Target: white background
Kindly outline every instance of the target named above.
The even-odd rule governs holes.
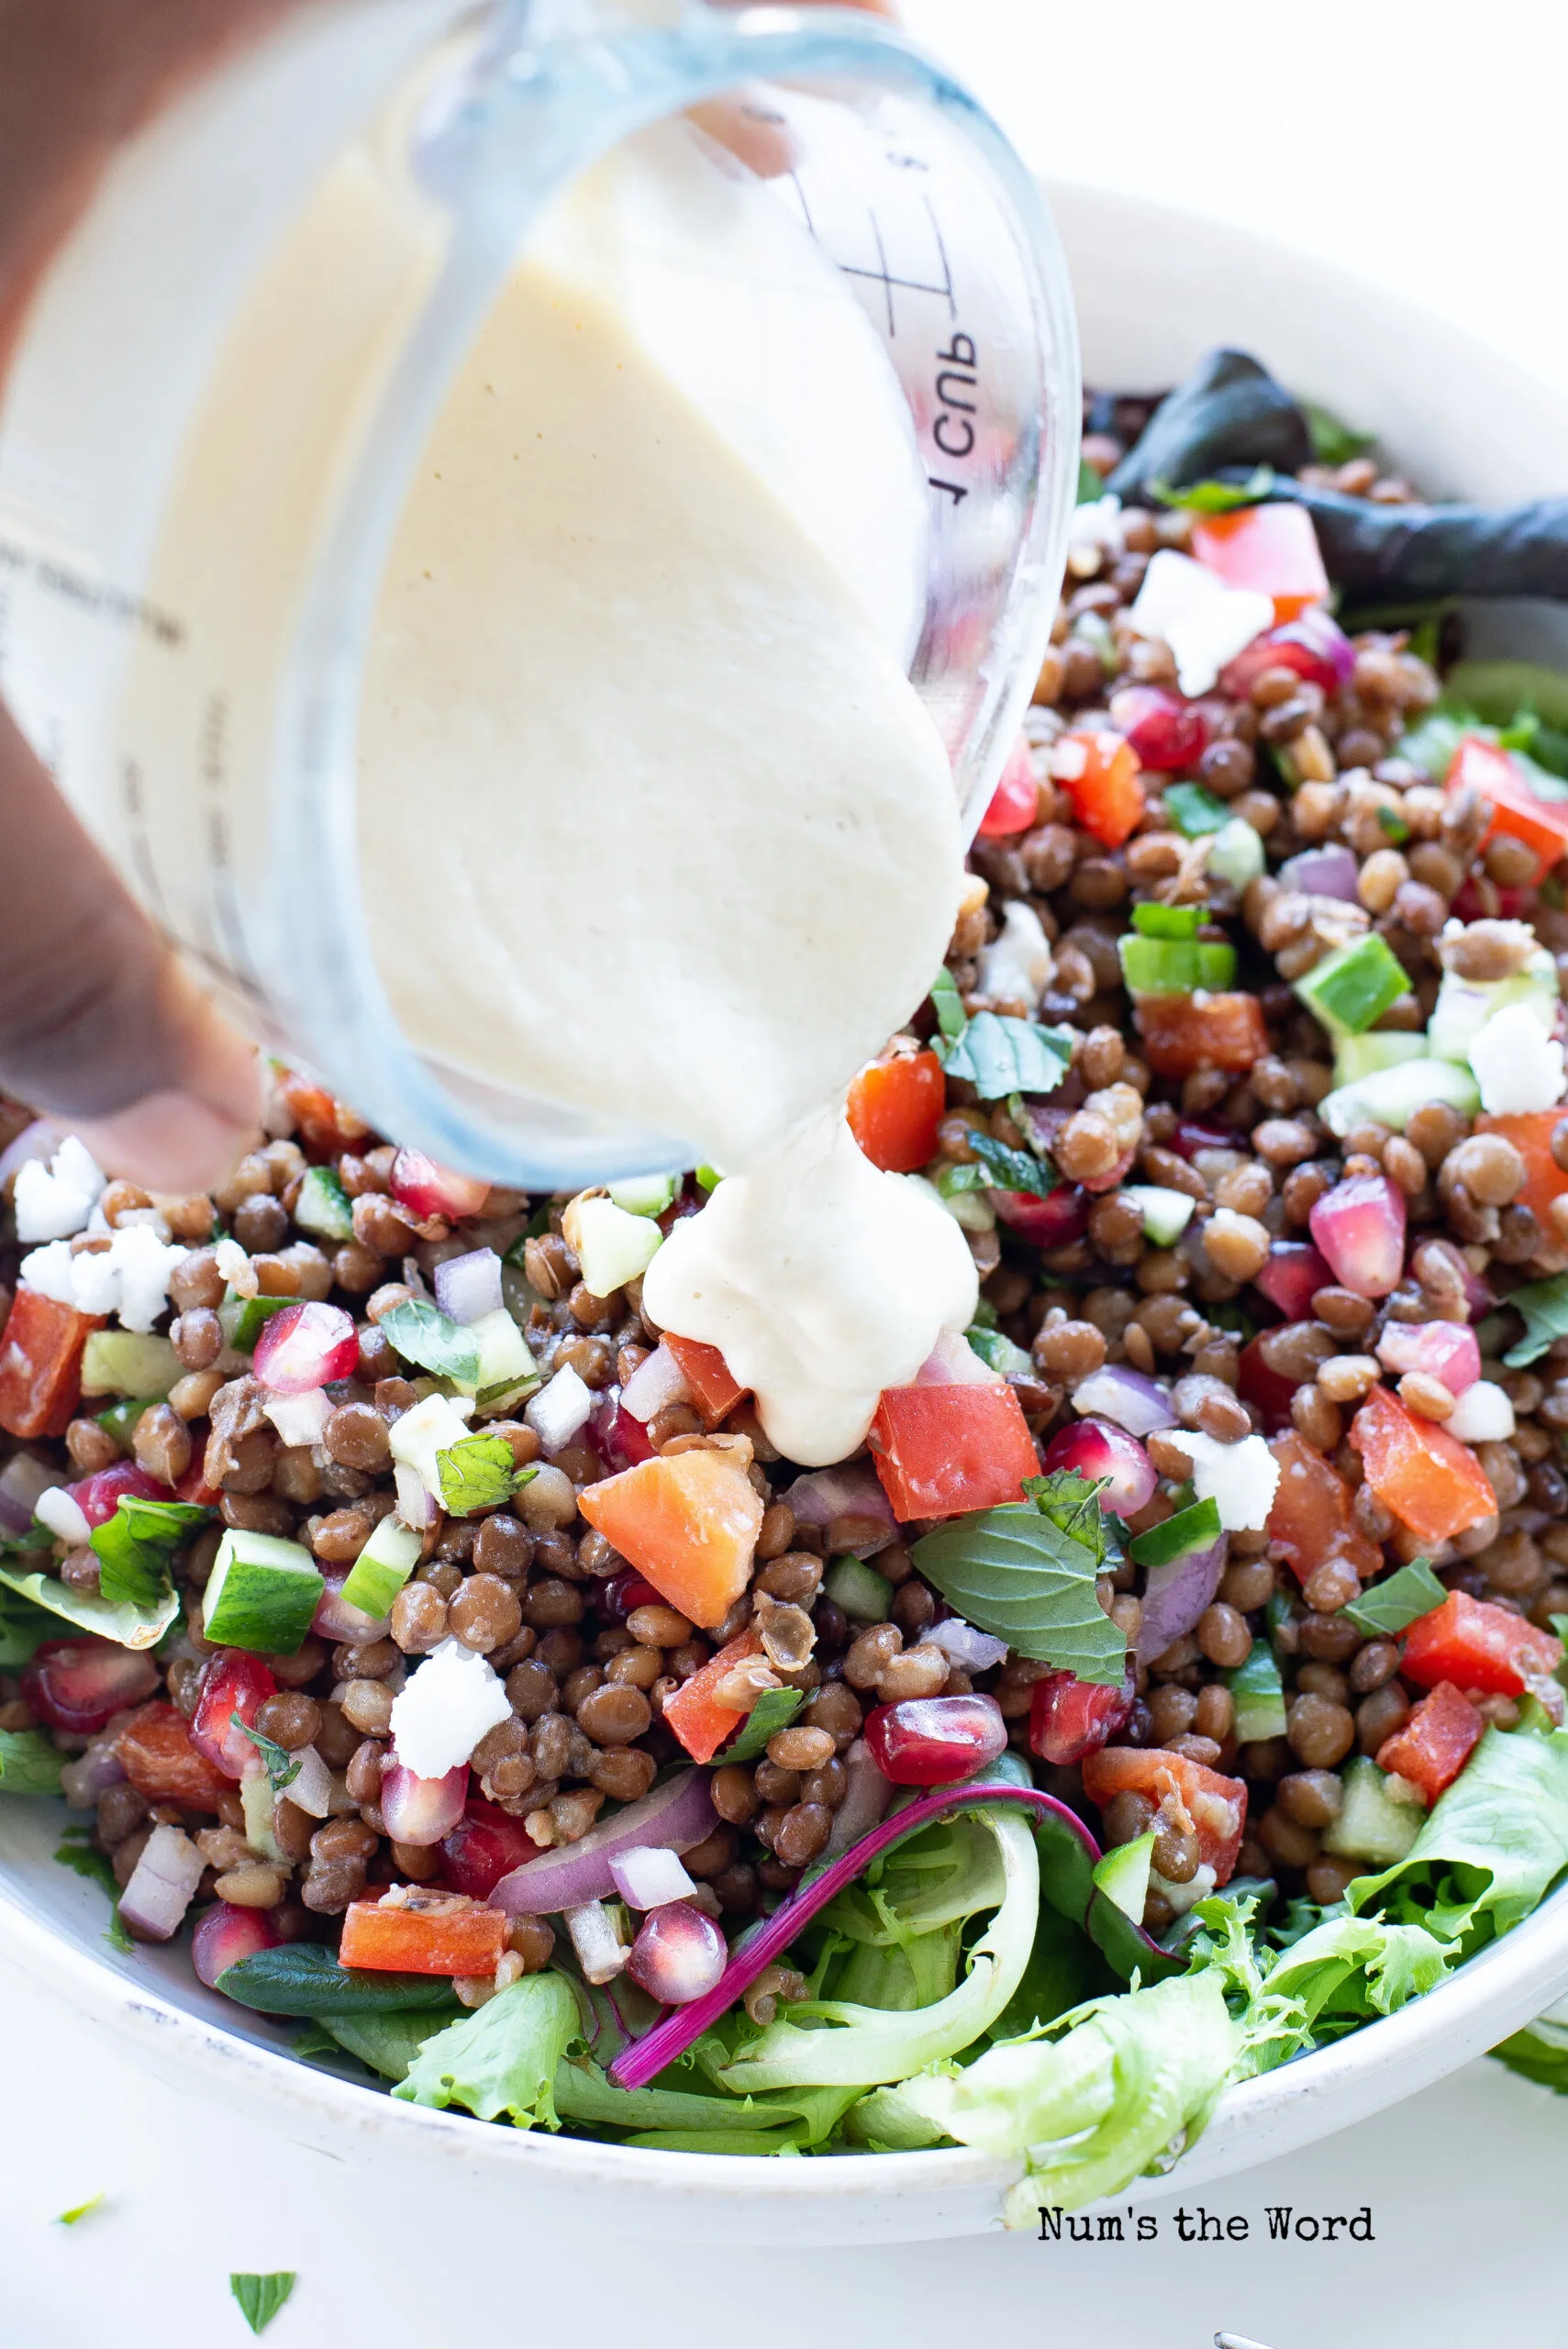
[[[299,2270],[296,2297],[268,2334],[269,2349],[373,2340],[379,2349],[597,2335],[668,2349],[699,2335],[769,2349],[817,2333],[907,2349],[950,2349],[955,2340],[1201,2349],[1219,2325],[1283,2349],[1459,2349],[1482,2339],[1560,2340],[1568,2107],[1485,2063],[1375,2121],[1212,2194],[1207,2208],[1251,2221],[1252,2241],[1184,2248],[1173,2240],[1179,2195],[1159,2204],[1160,2243],[1089,2250],[1014,2239],[798,2254],[617,2242],[614,2208],[585,2209],[577,2236],[536,2236],[516,2193],[488,2199],[428,2167],[328,2160],[294,2141],[286,2120],[261,2103],[228,2109],[138,2068],[122,2046],[0,1965],[0,2340],[38,2349],[136,2349],[249,2340],[225,2287],[230,2268]],[[1122,0],[1112,9],[1036,0],[906,0],[910,25],[967,78],[1040,169],[1174,202],[1338,262],[1447,316],[1568,385],[1568,306],[1562,300],[1562,150],[1552,119],[1568,44],[1543,10],[1362,0]],[[1323,2212],[1372,2207],[1376,2243],[1284,2247],[1266,2241],[1265,2205]],[[105,2207],[70,2231],[53,2214],[103,2189]]]

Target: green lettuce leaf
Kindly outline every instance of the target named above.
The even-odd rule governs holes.
[[[426,2010],[324,2012],[314,2018],[310,2030],[326,2034],[329,2043],[349,2052],[373,2071],[395,2082],[404,2079],[424,2043],[450,2026],[462,2021],[467,2012],[450,1994],[449,1982],[439,1984],[447,1995],[440,2007]],[[308,2044],[296,2043],[295,2053],[315,2052],[321,2043],[313,2039]]]
[[[1453,1945],[1439,1940],[1422,1925],[1392,1923],[1378,1918],[1330,1912],[1277,1956],[1266,1976],[1269,1992],[1298,1998],[1317,2043],[1377,2015],[1388,2014],[1442,1980],[1456,1957]]]
[[[19,1732],[0,1731],[0,1792],[10,1794],[59,1794],[65,1756],[54,1746],[45,1731],[36,1729]]]
[[[0,1670],[16,1671],[29,1661],[42,1641],[55,1636],[56,1628],[46,1612],[15,1595],[12,1591],[0,1586]]]
[[[163,1503],[121,1493],[115,1515],[91,1531],[89,1542],[100,1564],[100,1594],[106,1603],[128,1605],[144,1611],[155,1608],[169,1591],[172,1557],[193,1528],[207,1520],[214,1512],[202,1506],[178,1502]]]
[[[1125,1671],[1126,1637],[1099,1607],[1095,1591],[1102,1553],[1065,1531],[1037,1506],[1007,1505],[952,1520],[917,1541],[912,1553],[917,1571],[967,1621],[1008,1642],[1018,1654],[1051,1664],[1096,1686],[1118,1686]],[[1096,1508],[1081,1520],[1085,1533],[1099,1514]]]
[[[1406,1630],[1409,1624],[1444,1603],[1449,1595],[1427,1560],[1420,1557],[1383,1580],[1368,1586],[1341,1611],[1368,1637],[1390,1636]]]
[[[108,1856],[93,1846],[88,1839],[93,1831],[88,1826],[81,1825],[66,1829],[53,1856],[56,1862],[82,1877],[99,1883],[109,1896],[111,1906],[110,1922],[103,1937],[122,1954],[129,1954],[137,1947],[119,1915],[120,1887]]]
[[[450,1984],[445,1977],[343,1968],[333,1952],[317,1943],[297,1942],[256,1953],[226,1969],[217,1986],[236,2001],[261,2012],[300,2017],[361,2015],[408,2011],[429,2012],[450,2003]]]
[[[1517,2032],[1489,2051],[1494,2057],[1522,2076],[1559,2095],[1568,2095],[1568,2024],[1549,2014]]]
[[[457,2103],[484,2121],[506,2115],[519,2128],[559,2126],[551,2091],[558,2065],[580,2029],[579,2009],[569,1981],[549,1970],[515,1981],[466,2018],[428,2040],[393,2095],[423,2106],[444,2109]]]
[[[1071,1063],[1073,1032],[1070,1028],[1048,1029],[1024,1019],[985,1012],[975,1015],[956,1036],[942,1033],[932,1042],[949,1077],[971,1081],[982,1100],[1005,1098],[1011,1094],[1050,1094],[1060,1085]]]
[[[1488,1727],[1463,1771],[1437,1802],[1407,1857],[1379,1874],[1355,1879],[1346,1891],[1352,1912],[1381,1911],[1392,1921],[1422,1925],[1440,1939],[1462,1943],[1467,1954],[1485,1940],[1504,1934],[1532,1911],[1568,1863],[1568,1729],[1543,1735]]]
[[[138,1652],[154,1648],[180,1613],[180,1598],[172,1585],[147,1605],[129,1600],[116,1602],[70,1587],[55,1575],[39,1572],[20,1575],[0,1567],[0,1586],[82,1630],[100,1635]]]
[[[426,1299],[413,1298],[399,1304],[382,1318],[379,1328],[398,1354],[437,1376],[446,1376],[473,1388],[480,1375],[480,1347],[470,1330],[450,1319]]]

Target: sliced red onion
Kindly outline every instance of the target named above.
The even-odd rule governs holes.
[[[395,1842],[424,1847],[434,1845],[453,1830],[462,1815],[468,1793],[469,1769],[466,1761],[438,1778],[420,1778],[404,1765],[396,1763],[383,1775],[379,1802],[388,1835]]]
[[[834,1814],[833,1823],[826,1851],[829,1857],[846,1850],[882,1820],[887,1810],[895,1789],[879,1768],[864,1740],[857,1737],[843,1756],[848,1783],[844,1800]]]
[[[120,1898],[119,1909],[123,1921],[142,1938],[167,1941],[178,1931],[206,1865],[200,1852],[183,1831],[166,1824],[155,1827]]]
[[[704,1841],[717,1825],[706,1771],[695,1768],[674,1777],[574,1842],[554,1848],[502,1878],[491,1892],[490,1904],[512,1915],[560,1913],[615,1895],[616,1887],[610,1861],[639,1847],[653,1846],[680,1854]]]
[[[1279,868],[1278,878],[1284,889],[1357,904],[1358,862],[1354,852],[1344,844],[1337,843],[1304,851],[1288,860]]]
[[[866,1558],[885,1548],[897,1531],[890,1504],[870,1460],[863,1458],[847,1464],[814,1472],[797,1478],[780,1497],[791,1507],[796,1523],[824,1528],[842,1520],[860,1520],[868,1530],[863,1537],[848,1544],[851,1553]]]
[[[953,1664],[973,1674],[987,1670],[1004,1662],[1008,1653],[1008,1642],[977,1629],[957,1615],[932,1625],[921,1636],[925,1644],[938,1646]]]
[[[1119,1424],[1086,1418],[1061,1428],[1051,1439],[1043,1462],[1047,1474],[1059,1469],[1072,1469],[1093,1483],[1107,1480],[1100,1504],[1126,1520],[1136,1515],[1152,1497],[1159,1478],[1141,1444]]]
[[[228,1967],[261,1951],[281,1945],[282,1937],[272,1924],[265,1910],[218,1901],[202,1914],[194,1932],[191,1954],[193,1968],[200,1980],[209,1987],[216,1987],[219,1977]]]
[[[641,1845],[610,1858],[609,1868],[616,1888],[629,1907],[647,1912],[669,1903],[689,1900],[696,1887],[675,1852],[663,1847]]]
[[[717,1922],[690,1902],[683,1901],[656,1908],[642,1925],[627,1962],[626,1972],[638,1986],[666,2006],[684,2007],[710,1993],[724,1976],[728,1959],[728,1944]]]
[[[0,1153],[0,1189],[10,1181],[23,1164],[32,1161],[50,1159],[58,1150],[66,1130],[47,1119],[38,1119],[22,1130]]]
[[[524,1420],[533,1429],[547,1453],[557,1452],[573,1442],[591,1418],[596,1400],[594,1393],[569,1363],[557,1369],[544,1386],[526,1404]]]
[[[1223,1532],[1207,1550],[1149,1569],[1135,1649],[1137,1660],[1146,1664],[1193,1629],[1213,1600],[1227,1564],[1229,1536]]]
[[[613,1979],[627,1966],[632,1951],[617,1932],[615,1920],[601,1900],[594,1899],[568,1909],[563,1920],[586,1982],[598,1987]]]
[[[58,1472],[28,1453],[17,1453],[0,1473],[0,1526],[13,1532],[24,1532],[32,1525],[39,1495],[58,1483]]]
[[[627,2090],[646,2086],[696,2042],[790,1946],[800,1932],[880,1854],[937,1819],[960,1811],[1008,1803],[1056,1820],[1076,1837],[1092,1866],[1103,1854],[1083,1820],[1057,1799],[1032,1787],[1000,1781],[933,1789],[871,1829],[789,1897],[773,1915],[741,1939],[718,1982],[710,1991],[662,2019],[651,2031],[619,2053],[608,2068],[613,2084]],[[1165,1954],[1139,1927],[1138,1932],[1151,1955],[1162,1961]]]
[[[481,1248],[438,1264],[434,1275],[435,1301],[439,1310],[459,1324],[469,1325],[504,1308],[500,1256],[491,1248]]]
[[[439,1511],[438,1505],[411,1463],[399,1460],[395,1464],[395,1485],[397,1514],[412,1530],[423,1532],[435,1523]]]
[[[1103,1417],[1139,1438],[1179,1424],[1165,1389],[1151,1377],[1123,1364],[1107,1364],[1080,1383],[1072,1397],[1074,1409],[1083,1415]]]
[[[621,1408],[644,1425],[666,1404],[689,1400],[689,1392],[681,1368],[671,1350],[662,1343],[638,1366],[620,1392]]]
[[[940,1331],[929,1356],[917,1374],[914,1384],[959,1385],[1000,1384],[997,1375],[978,1357],[962,1332]]]
[[[64,1766],[61,1775],[61,1792],[68,1804],[78,1809],[94,1809],[99,1797],[109,1786],[123,1782],[127,1775],[117,1750],[117,1734],[116,1731],[93,1742],[78,1758]]]
[[[325,1574],[325,1588],[312,1620],[312,1631],[333,1642],[367,1645],[389,1634],[390,1618],[377,1619],[341,1599],[341,1591],[350,1570],[345,1567]]]

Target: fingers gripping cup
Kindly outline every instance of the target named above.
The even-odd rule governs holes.
[[[1036,193],[999,133],[964,94],[884,24],[849,12],[595,6],[460,9],[435,0],[315,11],[183,103],[127,150],[36,299],[0,412],[0,684],[23,729],[148,910],[253,1031],[444,1163],[550,1189],[752,1147],[757,1119],[808,1111],[907,1015],[946,943],[940,881],[989,797],[1049,631],[1076,472],[1078,364],[1065,277]]]

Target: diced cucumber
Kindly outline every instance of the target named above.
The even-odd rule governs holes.
[[[1281,1675],[1276,1659],[1266,1642],[1256,1641],[1244,1663],[1226,1674],[1226,1684],[1233,1700],[1233,1731],[1240,1743],[1254,1742],[1285,1735],[1286,1715]]]
[[[637,1215],[656,1217],[673,1204],[680,1183],[679,1174],[669,1174],[630,1177],[608,1186],[610,1199],[620,1208]]]
[[[153,1403],[163,1398],[157,1397],[137,1397],[110,1406],[94,1416],[97,1424],[105,1429],[125,1453],[132,1448],[136,1427],[140,1416]]]
[[[645,1273],[664,1237],[649,1213],[629,1213],[606,1196],[574,1198],[563,1216],[563,1235],[578,1255],[583,1283],[595,1297],[606,1297]]]
[[[505,1308],[497,1308],[469,1326],[469,1333],[479,1347],[478,1375],[472,1387],[453,1382],[459,1393],[473,1393],[481,1408],[491,1413],[506,1410],[533,1389],[539,1379],[537,1364],[516,1321]]]
[[[1236,968],[1235,950],[1226,943],[1197,939],[1181,940],[1146,937],[1133,932],[1118,940],[1118,952],[1125,985],[1130,994],[1190,994],[1199,990],[1223,990],[1229,986]]]
[[[1106,1851],[1093,1869],[1093,1882],[1134,1923],[1141,1923],[1148,1893],[1152,1851],[1156,1836],[1151,1829],[1132,1841]]]
[[[979,1233],[995,1230],[997,1219],[994,1207],[984,1187],[971,1187],[965,1180],[962,1185],[953,1178],[970,1176],[975,1170],[968,1166],[954,1166],[941,1170],[934,1183],[917,1174],[905,1179],[919,1186],[964,1230]]]
[[[1294,984],[1297,996],[1332,1037],[1359,1033],[1369,1028],[1410,987],[1409,978],[1380,934],[1370,932],[1328,956]]]
[[[105,1329],[90,1332],[83,1350],[81,1375],[81,1391],[87,1396],[116,1393],[130,1397],[161,1399],[185,1373],[169,1338],[159,1334],[140,1334],[122,1330]]]
[[[1222,1529],[1218,1503],[1211,1497],[1198,1501],[1136,1537],[1129,1546],[1129,1557],[1136,1564],[1148,1567],[1161,1566],[1207,1549],[1218,1541]]]
[[[297,1301],[288,1297],[259,1296],[253,1298],[232,1297],[225,1300],[217,1310],[227,1345],[239,1352],[252,1353],[264,1322],[274,1313]]]
[[[1386,1791],[1387,1776],[1369,1756],[1356,1756],[1345,1765],[1342,1775],[1344,1796],[1340,1813],[1322,1832],[1323,1850],[1334,1856],[1362,1860],[1378,1868],[1394,1865],[1408,1854],[1426,1819],[1425,1810],[1416,1804],[1394,1802]]]
[[[1330,1092],[1318,1106],[1318,1115],[1334,1134],[1343,1139],[1357,1124],[1374,1123],[1402,1133],[1417,1109],[1430,1103],[1445,1103],[1468,1119],[1480,1108],[1480,1089],[1471,1071],[1445,1059],[1423,1058],[1403,1061]]]
[[[1033,1375],[1033,1364],[1030,1355],[997,1330],[973,1326],[966,1333],[968,1343],[977,1357],[1000,1376]]]
[[[302,1229],[324,1238],[345,1242],[353,1237],[351,1203],[335,1169],[323,1165],[310,1165],[302,1180],[294,1210],[294,1220]]]
[[[387,1616],[395,1598],[418,1564],[423,1546],[420,1535],[402,1523],[394,1514],[381,1518],[350,1569],[340,1594],[344,1602],[378,1620]]]
[[[834,1560],[822,1585],[824,1593],[850,1620],[871,1624],[889,1620],[893,1595],[892,1585],[868,1563],[849,1554]]]
[[[326,1585],[307,1549],[286,1539],[233,1528],[225,1531],[204,1596],[203,1634],[215,1644],[236,1647],[261,1653],[294,1654],[305,1641]]]
[[[1425,1036],[1416,1032],[1369,1032],[1338,1039],[1334,1062],[1335,1085],[1341,1087],[1403,1063],[1427,1057],[1431,1049]]]
[[[1121,1197],[1133,1204],[1142,1218],[1144,1237],[1160,1248],[1173,1247],[1184,1230],[1194,1212],[1195,1201],[1184,1193],[1159,1186],[1134,1185],[1122,1186]]]
[[[1437,1059],[1467,1065],[1469,1048],[1476,1036],[1496,1013],[1515,1004],[1526,1004],[1548,1034],[1553,1027],[1558,1003],[1558,983],[1552,957],[1546,949],[1537,948],[1520,972],[1503,979],[1488,982],[1466,980],[1453,971],[1445,972],[1428,1028],[1427,1049]]]
[[[1262,837],[1244,818],[1232,818],[1215,837],[1207,865],[1207,874],[1228,884],[1240,893],[1265,870],[1265,856]]]
[[[705,1163],[695,1169],[695,1176],[699,1186],[705,1193],[711,1194],[723,1178],[720,1170]]]
[[[245,1841],[264,1858],[278,1863],[284,1863],[284,1855],[276,1840],[273,1829],[273,1807],[275,1798],[265,1769],[258,1769],[240,1780],[239,1789],[245,1818]]]

